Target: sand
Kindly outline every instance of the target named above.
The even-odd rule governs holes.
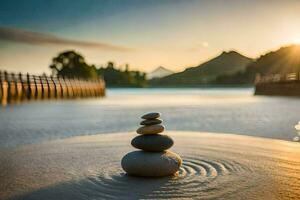
[[[120,159],[128,152],[134,150],[130,145],[130,141],[137,134],[131,133],[105,134],[90,136],[83,136],[21,147],[17,149],[0,152],[0,199],[116,199],[164,199],[168,198],[195,199],[296,199],[300,197],[300,144],[292,142],[226,134],[187,132],[165,132],[174,139],[176,145],[171,149],[183,157],[183,164],[179,172],[175,176],[162,178],[141,178],[126,176],[120,165]]]

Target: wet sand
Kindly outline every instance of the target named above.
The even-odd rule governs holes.
[[[176,145],[171,149],[183,157],[183,164],[179,172],[175,176],[162,178],[141,178],[126,176],[120,165],[120,160],[127,152],[135,150],[130,145],[130,141],[137,134],[133,133],[118,133],[76,137],[20,147],[16,149],[0,151],[0,199],[106,199],[164,199],[168,198],[205,199],[297,199],[300,195],[300,144],[281,140],[258,138],[254,137],[223,134],[188,132],[165,132],[174,139]]]

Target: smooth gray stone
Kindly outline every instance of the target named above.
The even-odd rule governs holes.
[[[131,145],[136,148],[139,149],[141,149],[145,151],[151,151],[158,152],[166,150],[172,147],[174,143],[172,138],[166,135],[155,134],[153,135],[141,135],[136,137],[131,141]]]
[[[162,122],[162,120],[160,119],[146,119],[148,120],[144,120],[140,122],[140,125],[150,125],[161,124]]]
[[[160,133],[164,131],[164,126],[159,124],[155,124],[157,125],[143,126],[139,128],[138,128],[136,132],[139,134],[156,134]]]
[[[152,119],[159,118],[160,117],[160,113],[156,112],[152,112],[150,113],[145,114],[140,118],[145,119]]]
[[[179,169],[181,165],[182,161],[180,156],[170,151],[157,152],[134,151],[127,154],[122,158],[121,165],[123,169],[127,174],[137,176],[154,177],[167,176],[175,174]]]

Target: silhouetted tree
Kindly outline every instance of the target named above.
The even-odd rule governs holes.
[[[50,66],[51,70],[52,68],[52,73],[58,76],[62,76],[70,78],[94,79],[98,78],[96,67],[93,65],[88,65],[85,61],[83,56],[74,51],[66,51],[61,53],[57,56],[58,57],[53,58],[52,63]]]

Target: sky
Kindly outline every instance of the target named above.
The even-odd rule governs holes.
[[[130,68],[148,72],[159,66],[163,66],[174,71],[181,71],[188,67],[195,66],[216,56],[224,51],[235,50],[248,57],[256,58],[267,52],[281,47],[300,42],[300,0],[258,0],[159,0],[43,0],[0,0],[0,69],[15,72],[50,73],[49,66],[53,57],[66,50],[75,50],[84,56],[87,63],[99,66],[105,65],[108,61],[112,61],[122,68],[129,63]]]

